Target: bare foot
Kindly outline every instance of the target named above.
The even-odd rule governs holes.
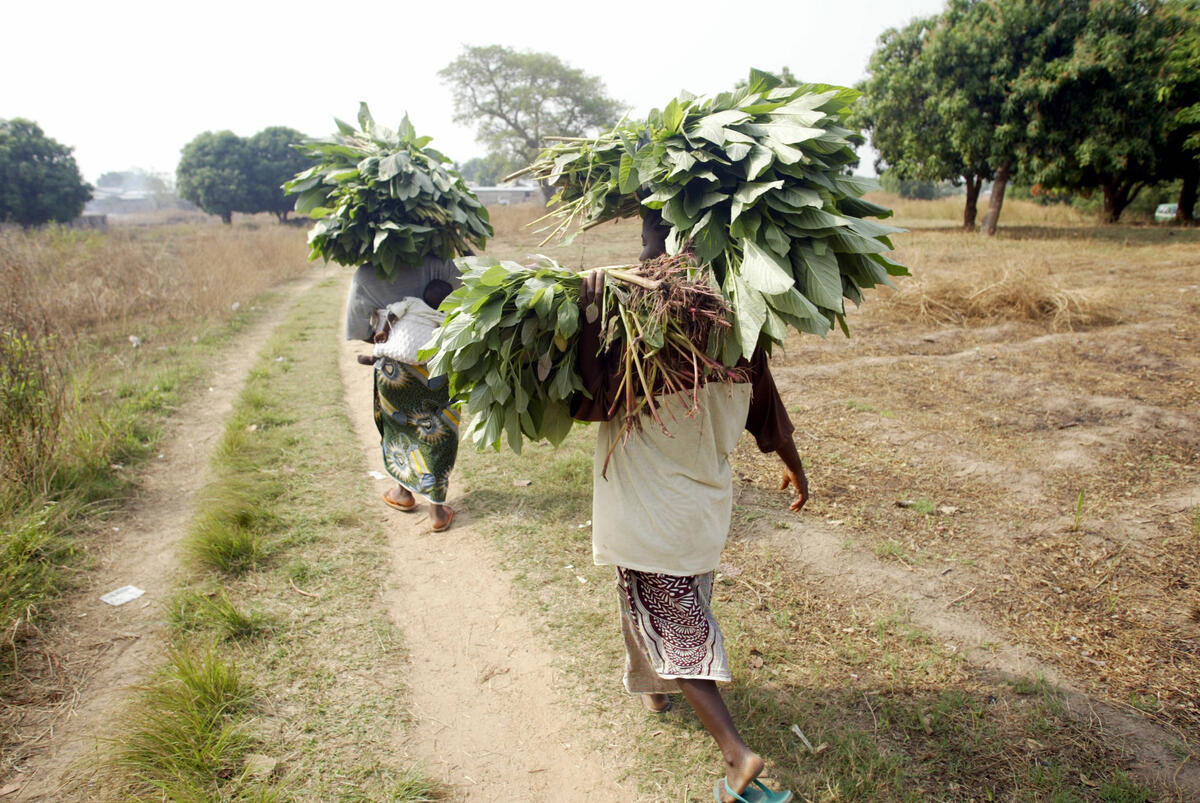
[[[729,788],[741,796],[754,778],[757,778],[764,768],[764,762],[760,755],[748,750],[743,754],[738,756],[732,760],[726,759],[726,782]],[[737,799],[722,789],[721,800],[725,803],[737,803]]]
[[[448,529],[453,519],[454,515],[453,509],[443,504],[432,504],[430,514],[433,531],[440,532]]]
[[[656,693],[645,693],[640,696],[645,708],[653,713],[663,713],[670,708],[671,701],[668,695]]]
[[[384,494],[384,500],[389,506],[399,510],[412,510],[416,505],[416,500],[412,493],[402,486],[397,485]]]

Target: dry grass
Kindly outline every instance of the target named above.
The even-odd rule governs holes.
[[[0,624],[10,635],[7,659],[0,670],[0,691],[6,702],[35,691],[19,683],[26,661],[40,661],[36,622],[51,609],[49,603],[91,548],[103,542],[90,536],[106,512],[133,487],[134,465],[154,447],[162,422],[193,383],[209,369],[216,349],[253,314],[254,304],[273,287],[308,270],[303,233],[294,227],[252,225],[163,227],[95,232],[53,228],[29,232],[0,230],[0,284],[6,293],[0,301],[0,416],[3,420],[0,470]]]
[[[1105,291],[1065,289],[1055,278],[1040,270],[1018,268],[1006,271],[997,279],[986,277],[969,285],[962,278],[943,275],[901,282],[899,291],[881,295],[880,312],[895,318],[929,324],[991,324],[1003,321],[1026,321],[1043,323],[1052,331],[1071,330],[1075,328],[1115,323],[1121,319],[1116,304]]]
[[[396,751],[393,739],[410,717],[403,704],[405,663],[401,637],[385,611],[379,591],[387,584],[387,541],[377,521],[356,507],[370,492],[364,463],[342,404],[342,389],[336,366],[339,321],[328,313],[344,298],[344,282],[325,282],[306,294],[264,348],[226,424],[189,541],[194,551],[204,542],[223,539],[219,524],[246,530],[263,544],[265,560],[229,562],[222,546],[208,552],[185,573],[170,612],[173,655],[205,654],[223,677],[237,672],[242,704],[235,719],[208,702],[232,697],[209,694],[173,661],[166,674],[193,694],[174,694],[180,685],[153,686],[120,717],[129,735],[107,757],[108,799],[422,801],[434,799],[435,786]],[[268,759],[268,771],[255,772],[252,752]],[[148,795],[147,783],[164,791]]]
[[[920,200],[904,199],[894,193],[877,192],[868,194],[867,199],[892,208],[900,224],[916,227],[927,227],[933,225],[961,226],[965,201],[965,196],[956,196],[932,200]],[[1031,201],[1006,198],[1001,212],[1000,229],[1015,226],[1074,226],[1093,225],[1094,219],[1067,205],[1054,205],[1044,206]],[[981,224],[986,213],[989,197],[983,196],[979,200],[977,224]]]
[[[541,203],[524,203],[513,205],[493,205],[488,207],[489,216],[497,239],[503,240],[522,236],[527,225],[546,213],[546,209]]]
[[[148,326],[183,319],[196,319],[228,311],[234,303],[244,304],[303,269],[306,253],[302,233],[293,227],[225,226],[182,226],[146,229],[116,228],[107,233],[58,229],[30,232],[0,231],[0,279],[9,294],[0,325],[22,331],[76,337],[112,327],[143,330]]]

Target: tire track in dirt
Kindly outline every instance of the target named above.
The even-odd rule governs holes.
[[[159,664],[166,642],[163,606],[177,582],[179,544],[193,518],[197,489],[203,487],[213,449],[224,432],[225,422],[266,338],[285,319],[295,299],[331,272],[314,268],[311,274],[284,289],[273,310],[236,336],[218,360],[209,381],[199,383],[196,397],[183,401],[168,423],[156,457],[140,470],[137,496],[107,523],[110,536],[95,555],[95,565],[72,594],[56,602],[54,623],[46,629],[48,648],[71,673],[72,700],[60,709],[29,718],[22,729],[30,734],[25,743],[20,775],[6,781],[21,784],[12,800],[31,801],[91,800],[89,763],[99,755],[101,740],[118,737],[110,725],[125,700],[130,687],[144,680]],[[125,585],[136,585],[147,592],[139,599],[116,608],[98,601],[101,594]]]
[[[554,666],[557,656],[540,642],[511,589],[511,578],[495,568],[501,562],[489,544],[472,528],[470,513],[452,493],[449,504],[457,510],[453,528],[444,533],[433,534],[424,501],[413,514],[388,510],[377,495],[362,502],[384,517],[394,563],[394,584],[384,592],[387,606],[404,637],[410,658],[409,705],[414,720],[396,728],[396,747],[422,764],[426,772],[451,788],[451,799],[470,801],[612,801],[636,799],[634,789],[621,781],[621,757],[612,749],[592,753],[597,731],[565,697],[564,683]],[[372,370],[357,363],[354,355],[368,352],[365,343],[344,343],[340,364],[350,418],[373,468],[382,469],[378,434],[371,409]],[[390,487],[389,479],[376,484],[378,495]]]

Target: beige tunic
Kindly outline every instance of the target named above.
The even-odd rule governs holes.
[[[717,569],[730,525],[732,502],[731,471],[728,458],[746,425],[752,389],[750,383],[709,383],[699,389],[699,412],[688,418],[685,402],[677,396],[660,398],[660,414],[671,433],[667,436],[652,419],[645,419],[642,432],[633,432],[623,445],[618,444],[609,463],[606,479],[600,475],[609,448],[621,435],[621,421],[600,422],[594,464],[593,524],[593,555],[596,565],[614,565],[641,571],[681,576],[702,574]]]

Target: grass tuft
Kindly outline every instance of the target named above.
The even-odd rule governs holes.
[[[6,527],[0,531],[0,623],[11,633],[20,622],[32,620],[39,605],[55,589],[57,576],[56,568],[72,553],[68,542],[62,535],[55,523],[56,510],[53,506],[48,505],[35,509],[27,509],[6,517]]]
[[[245,727],[253,692],[235,665],[228,662],[213,649],[177,649],[169,655],[168,665],[153,682],[141,689],[138,701],[123,714],[111,743],[110,781],[119,779],[125,794],[135,799],[197,800],[270,800],[265,790],[242,776],[243,762],[255,743]]]
[[[260,534],[238,523],[229,521],[226,517],[210,512],[200,518],[187,537],[184,548],[199,565],[230,575],[239,575],[258,567],[267,555],[267,546]]]
[[[223,590],[218,593],[206,594],[195,591],[187,591],[180,594],[172,601],[169,610],[169,619],[176,630],[187,633],[197,633],[207,630],[217,630],[225,640],[247,640],[269,633],[273,627],[271,618],[263,612],[255,609],[242,610],[230,598],[227,591]]]

